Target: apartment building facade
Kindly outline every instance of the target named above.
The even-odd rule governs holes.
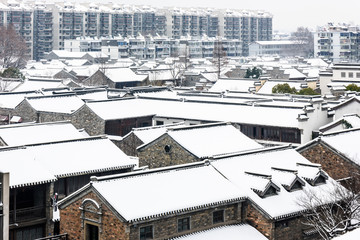
[[[186,55],[191,58],[212,58],[213,56],[215,43],[216,44],[220,42],[227,57],[232,57],[243,56],[243,46],[241,40],[235,39],[230,39],[203,37],[199,38],[191,37],[184,37],[177,39],[164,36],[165,37],[155,37],[138,35],[138,37],[131,37],[127,38],[119,37],[108,38],[110,37],[98,38],[83,37],[74,39],[65,39],[64,44],[64,50],[71,52],[101,52],[109,56],[110,59],[134,57],[137,59],[153,59],[169,57],[177,57]]]
[[[343,61],[354,62],[359,61],[360,57],[360,26],[351,26],[346,24],[342,25],[329,24],[323,27],[319,27],[314,34],[314,56],[328,59],[334,62],[339,62]]]
[[[182,36],[199,38],[204,36],[213,37],[221,36],[231,40],[237,40],[242,41],[243,55],[248,55],[248,44],[254,41],[265,40],[269,41],[272,37],[272,14],[256,11],[202,9],[172,8],[157,9],[146,6],[134,6],[111,4],[103,4],[87,3],[81,4],[68,2],[60,3],[45,3],[33,2],[19,3],[14,0],[10,0],[5,4],[0,4],[0,26],[13,24],[18,33],[24,38],[28,46],[31,58],[37,60],[42,59],[45,53],[53,50],[63,50],[65,40],[81,37],[104,37],[109,36],[136,37],[140,35],[165,36],[179,40]]]

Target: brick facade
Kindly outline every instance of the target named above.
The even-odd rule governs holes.
[[[151,168],[163,167],[167,166],[176,165],[195,162],[201,160],[189,152],[167,135],[165,135],[152,143],[138,150],[139,164],[141,166],[147,165]],[[165,149],[166,146],[170,147],[170,150],[167,152]]]
[[[81,240],[85,240],[85,230],[84,225],[87,223],[92,223],[96,226],[98,226],[100,231],[99,235],[99,239],[114,239],[129,240],[129,233],[128,226],[117,218],[105,204],[102,204],[101,200],[93,192],[89,192],[89,193],[83,196],[73,203],[60,211],[60,216],[61,220],[60,225],[60,233],[68,233],[68,239]],[[95,223],[100,221],[100,217],[97,213],[85,212],[83,218],[88,220],[81,221],[82,212],[80,208],[84,199],[91,199],[98,203],[101,207],[101,223]],[[89,209],[93,208],[93,212],[100,211],[90,204]]]
[[[255,207],[250,203],[246,203],[248,204],[244,204],[244,217],[247,222],[255,228],[265,236],[271,240],[289,240],[287,239],[296,240],[303,240],[318,239],[316,234],[314,235],[306,236],[303,231],[309,228],[309,227],[303,224],[304,220],[301,216],[296,216],[280,220],[272,220],[268,218]],[[275,207],[281,207],[280,205]]]
[[[336,152],[321,142],[317,142],[309,147],[299,150],[300,154],[312,162],[321,164],[324,171],[328,173],[330,177],[336,180],[343,179],[353,176],[360,176],[360,166],[356,164],[340,154]],[[354,185],[355,189],[354,190],[358,192],[360,191],[360,181],[359,177],[352,179],[355,180]]]
[[[219,226],[233,224],[242,222],[241,215],[242,203],[234,203],[224,206],[220,206],[212,208],[204,209],[194,212],[169,216],[140,223],[128,223],[120,221],[115,215],[99,198],[94,192],[90,191],[83,195],[67,206],[61,209],[60,214],[61,214],[60,233],[68,233],[68,239],[72,239],[81,240],[85,239],[86,231],[84,227],[85,223],[90,223],[98,227],[100,231],[99,235],[99,239],[107,239],[140,240],[140,228],[147,226],[153,226],[153,239],[164,239],[178,236]],[[190,229],[182,232],[178,232],[178,219],[190,217]],[[224,210],[224,221],[219,223],[213,224],[213,211]],[[84,199],[91,199],[88,204],[82,206]],[[101,210],[91,203],[92,200],[101,206]],[[83,206],[91,211],[82,211]],[[101,215],[96,213],[101,211]]]

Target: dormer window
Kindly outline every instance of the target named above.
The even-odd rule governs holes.
[[[314,182],[315,187],[317,185],[318,185],[326,183],[326,178],[324,176],[320,175],[318,177]]]
[[[301,190],[303,186],[302,182],[301,184],[300,181],[296,181],[293,185],[289,190],[292,191]]]
[[[262,197],[266,197],[276,195],[277,193],[277,189],[275,187],[271,186],[264,192],[264,193]]]

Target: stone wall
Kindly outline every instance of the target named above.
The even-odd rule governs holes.
[[[348,177],[358,176],[353,178],[354,182],[353,183],[354,190],[358,192],[360,191],[360,181],[359,177],[360,173],[360,166],[347,159],[336,153],[326,146],[318,142],[317,144],[303,150],[300,150],[300,154],[302,155],[310,161],[314,163],[318,163],[322,165],[323,170],[329,174],[329,176],[336,180],[350,178]]]
[[[35,121],[35,123],[38,119],[37,113],[35,109],[32,108],[26,100],[24,100],[17,106],[13,112],[13,115],[16,115],[21,117],[24,123],[25,122],[30,122]]]
[[[232,204],[227,206],[203,210],[186,214],[178,214],[180,215],[165,218],[140,224],[136,224],[136,228],[133,224],[130,229],[130,240],[139,240],[140,232],[141,227],[149,226],[153,226],[153,233],[154,239],[165,239],[187,234],[198,231],[206,230],[215,227],[231,224],[240,223],[241,221],[241,203],[237,204]],[[177,227],[178,219],[187,218],[185,217],[190,217],[190,230],[179,232]],[[213,211],[224,210],[224,222],[213,224]]]
[[[265,236],[270,239],[274,239],[274,223],[270,220],[267,218],[249,203],[248,202],[244,208],[245,212],[245,218],[247,222]]]
[[[144,143],[132,132],[131,134],[127,135],[127,137],[126,137],[117,144],[116,144],[126,155],[133,156],[137,156],[137,152],[136,148]]]
[[[105,121],[102,119],[91,110],[86,106],[88,105],[84,105],[83,107],[74,113],[73,114],[71,120],[72,124],[78,129],[85,129],[85,130],[88,134],[92,136],[105,134]]]
[[[151,225],[153,228],[154,239],[163,239],[178,236],[219,226],[238,223],[242,222],[241,215],[241,203],[236,203],[207,209],[194,212],[176,215],[177,216],[164,217],[143,223],[135,223],[131,226],[126,223],[120,221],[93,192],[89,192],[77,200],[60,211],[61,216],[60,229],[60,233],[68,233],[68,239],[76,239],[81,240],[85,239],[85,230],[83,226],[83,223],[91,222],[101,229],[99,239],[111,239],[138,240],[140,237],[140,228]],[[85,211],[84,218],[86,218],[84,222],[81,221],[82,203],[85,199],[89,199],[93,200],[101,206],[101,223],[99,225],[99,215],[95,213],[100,211],[92,206],[92,212]],[[190,217],[190,229],[182,232],[178,232],[178,219],[187,218],[185,217]],[[213,211],[224,210],[224,222],[213,224]]]
[[[247,203],[243,205],[245,210],[244,216],[245,220],[251,225],[264,235],[271,240],[286,240],[290,239],[295,240],[303,240],[318,239],[318,235],[314,234],[307,236],[304,234],[304,230],[310,228],[302,223],[305,221],[301,216],[290,217],[286,219],[275,221],[268,218],[255,207],[251,203]],[[273,207],[282,207],[277,205]]]
[[[163,137],[144,147],[138,150],[139,164],[141,166],[147,165],[151,168],[163,167],[167,166],[176,165],[195,162],[201,160],[186,150],[176,142],[172,138],[165,134]],[[166,152],[166,148],[170,148],[170,150]]]
[[[68,239],[85,240],[85,230],[82,223],[81,218],[81,210],[79,209],[84,199],[91,199],[95,201],[99,204],[101,204],[102,212],[101,224],[93,224],[101,227],[101,231],[99,234],[99,239],[116,239],[129,240],[129,231],[127,225],[119,220],[106,206],[105,204],[102,204],[100,199],[92,192],[90,192],[79,199],[70,205],[65,208],[60,210],[60,216],[61,220],[60,225],[60,233],[68,233]],[[87,211],[84,218],[90,219],[94,221],[99,221],[99,217],[97,214],[93,214]]]

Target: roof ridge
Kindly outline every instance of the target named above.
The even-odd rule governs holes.
[[[241,156],[255,154],[260,154],[268,152],[273,152],[281,150],[289,149],[293,149],[292,144],[287,144],[289,145],[278,146],[265,148],[261,148],[248,150],[241,151],[230,153],[226,153],[214,155],[213,155],[209,158],[212,160],[219,160],[223,159],[237,156]]]
[[[38,123],[34,121],[35,122],[26,122],[18,124],[12,124],[4,125],[0,125],[0,131],[1,129],[14,128],[27,127],[32,126],[49,125],[66,124],[68,124],[72,122],[69,120],[64,120],[62,121],[48,122],[44,122]]]
[[[232,125],[232,123],[230,122],[217,122],[215,123],[198,124],[196,125],[186,126],[174,128],[168,128],[168,131],[177,131],[193,129],[207,128],[210,127],[223,126]]]
[[[70,97],[74,96],[78,97],[77,96],[75,93],[67,92],[68,93],[56,94],[50,95],[34,96],[26,97],[26,96],[23,98],[30,100],[41,99],[45,98],[49,98],[66,97]]]
[[[135,177],[146,176],[146,175],[164,173],[172,171],[186,170],[187,169],[206,166],[210,164],[208,160],[204,160],[204,161],[195,162],[193,163],[189,163],[164,167],[152,169],[144,168],[144,169],[127,173],[123,173],[105,176],[99,176],[101,177],[93,176],[90,178],[91,182],[95,182],[106,181],[124,179]]]
[[[184,124],[184,122],[178,122],[180,123],[175,123],[162,125],[158,125],[145,127],[134,128],[131,130],[136,131],[141,131],[153,129],[157,129],[170,127],[175,126],[180,126]]]
[[[326,137],[334,135],[338,135],[345,134],[345,133],[358,131],[360,130],[360,127],[356,127],[358,128],[352,128],[340,130],[333,132],[327,133],[323,133],[322,137]]]

